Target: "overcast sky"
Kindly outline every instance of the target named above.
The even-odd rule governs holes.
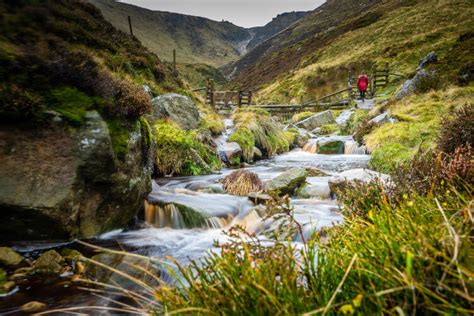
[[[174,12],[205,17],[219,21],[223,19],[231,22],[237,25],[247,27],[261,26],[266,24],[275,16],[280,13],[292,11],[305,11],[312,10],[326,1],[323,0],[123,0],[121,1],[154,10]]]

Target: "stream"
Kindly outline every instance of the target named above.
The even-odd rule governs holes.
[[[266,233],[271,232],[277,226],[276,222],[265,217],[260,207],[256,206],[246,197],[232,196],[223,192],[220,180],[237,169],[223,169],[220,173],[211,175],[155,179],[152,191],[145,203],[145,212],[139,224],[133,229],[113,231],[88,241],[93,244],[114,249],[122,249],[147,256],[163,258],[172,257],[180,263],[185,264],[192,260],[203,258],[209,251],[216,250],[215,241],[225,242],[228,236],[223,232],[236,225],[240,225],[263,240],[267,238]],[[324,155],[316,154],[299,149],[258,162],[244,169],[256,173],[264,183],[295,167],[314,167],[326,172],[329,176],[317,177],[308,177],[306,181],[317,194],[311,198],[292,197],[295,219],[302,225],[305,238],[321,228],[331,226],[342,221],[336,202],[330,198],[328,182],[331,175],[344,171],[357,168],[367,168],[370,156],[358,153],[359,149],[351,145],[351,139],[347,137],[346,154],[336,155]],[[19,306],[30,301],[40,301],[55,307],[93,305],[106,305],[108,303],[60,279],[31,283],[0,299],[0,314],[15,312],[14,306]],[[15,244],[14,248],[26,256],[34,256],[36,252],[46,249],[58,249],[69,247],[77,249],[87,256],[92,253],[90,249],[73,242],[66,244],[45,243],[31,244]],[[226,132],[216,140],[218,148],[222,148],[232,130],[232,121],[226,120]],[[161,276],[167,283],[172,281],[166,274]],[[299,244],[299,239],[295,238],[294,243]]]

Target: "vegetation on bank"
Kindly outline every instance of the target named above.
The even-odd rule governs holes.
[[[199,175],[208,173],[221,169],[220,159],[216,154],[214,149],[198,140],[198,131],[183,131],[175,122],[162,120],[157,122],[154,128],[154,134],[156,142],[156,166],[159,173],[166,176],[179,175]]]
[[[290,133],[284,132],[282,127],[271,117],[267,111],[260,109],[240,109],[235,112],[233,116],[235,127],[233,134],[228,139],[229,142],[237,142],[241,147],[243,151],[243,156],[246,162],[252,162],[254,153],[254,147],[259,148],[265,156],[270,157],[274,155],[288,151],[293,138]]]

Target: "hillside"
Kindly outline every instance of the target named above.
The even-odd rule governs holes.
[[[110,0],[90,0],[90,2],[99,8],[107,20],[119,29],[125,32],[129,33],[128,16],[131,16],[134,34],[145,46],[165,60],[171,61],[173,49],[177,49],[177,59],[179,63],[203,63],[218,67],[235,60],[244,53],[246,44],[250,38],[249,32],[245,29],[228,22],[218,22],[205,18],[167,12],[153,11],[135,6]]]
[[[436,50],[445,65],[451,64],[451,69],[447,66],[446,71],[451,72],[461,64],[469,62],[469,54],[454,54],[450,53],[459,38],[473,29],[474,23],[471,14],[472,4],[468,1],[443,0],[439,1],[362,1],[345,0],[341,1],[329,1],[284,31],[257,47],[227,69],[235,72],[234,84],[260,91],[259,96],[262,102],[278,102],[290,100],[302,95],[309,98],[332,91],[346,84],[348,66],[353,65],[359,70],[375,62],[389,62],[395,72],[406,75],[414,72],[418,60],[432,50]]]
[[[309,13],[300,11],[296,12],[294,11],[280,14],[275,17],[268,23],[264,26],[251,28],[249,30],[253,36],[251,41],[247,44],[247,50],[249,51],[256,47],[268,39],[289,27],[291,25],[305,16]]]

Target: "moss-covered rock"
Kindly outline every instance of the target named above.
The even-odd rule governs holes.
[[[0,247],[0,265],[3,266],[16,266],[20,264],[23,260],[24,258],[14,250],[12,248],[6,247]]]
[[[292,168],[268,182],[265,187],[266,192],[268,192],[272,194],[276,194],[282,196],[287,194],[292,196],[298,188],[305,183],[307,173],[304,168]]]
[[[322,154],[344,154],[345,144],[345,142],[341,140],[328,138],[329,139],[322,139],[318,141],[318,146],[317,153]]]
[[[33,266],[35,272],[41,274],[58,274],[62,271],[65,260],[59,253],[54,250],[49,250],[51,251],[44,252],[35,262]]]
[[[164,119],[170,119],[179,125],[182,129],[187,130],[195,129],[199,128],[200,122],[200,116],[198,108],[194,102],[188,97],[172,93],[156,97],[152,100],[153,108],[153,115],[157,120]]]

